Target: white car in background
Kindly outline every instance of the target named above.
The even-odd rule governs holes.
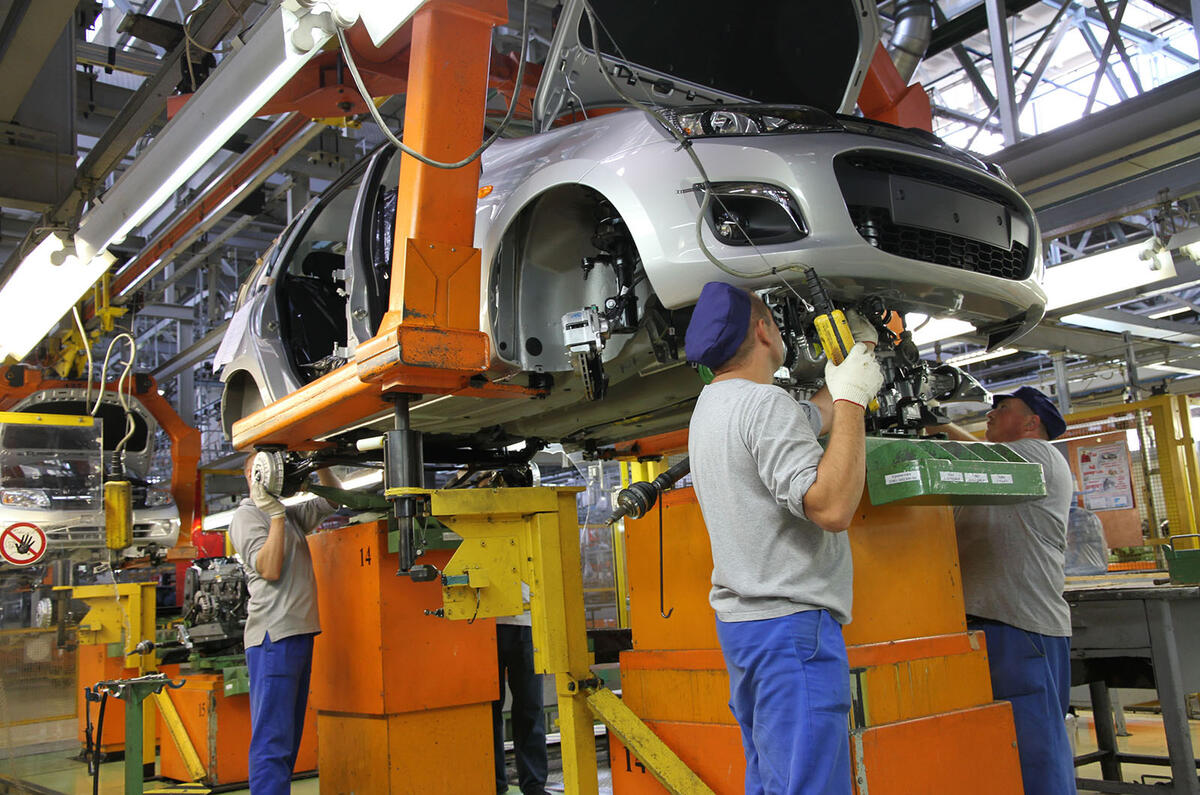
[[[1000,171],[926,133],[851,116],[880,30],[874,1],[801,2],[760,0],[731,11],[727,3],[663,0],[624,14],[622,0],[594,0],[608,78],[591,46],[591,23],[580,0],[568,0],[562,10],[534,102],[534,135],[499,141],[484,154],[474,240],[483,258],[479,327],[491,338],[491,377],[545,388],[541,401],[427,397],[411,409],[414,429],[463,437],[488,428],[495,438],[542,438],[586,447],[684,426],[702,382],[683,360],[683,334],[702,285],[714,279],[791,295],[804,290],[804,266],[819,273],[836,303],[850,307],[876,298],[892,310],[958,318],[976,325],[995,344],[1014,339],[1038,323],[1044,312],[1040,237],[1033,211]],[[355,346],[374,335],[387,308],[399,157],[384,146],[351,168],[291,222],[242,285],[232,328],[221,346],[224,427],[350,361]],[[799,384],[821,378],[821,357],[797,355],[791,373]],[[587,114],[627,104],[630,97],[655,108]]]
[[[126,412],[115,394],[106,391],[96,416],[102,423],[102,449],[97,451],[92,429],[34,424],[4,424],[0,430],[0,528],[23,522],[33,524],[47,535],[47,552],[39,566],[63,559],[78,563],[106,559],[104,512],[101,484],[101,468],[109,462],[120,439],[126,434]],[[167,486],[149,483],[145,478],[154,455],[159,425],[134,395],[127,398],[135,427],[126,445],[124,459],[126,475],[132,486],[134,544],[121,553],[126,557],[161,554],[176,544],[180,528],[179,511]],[[87,415],[91,413],[84,386],[49,389],[32,394],[14,406],[12,411],[43,414]],[[17,569],[0,559],[0,572]]]

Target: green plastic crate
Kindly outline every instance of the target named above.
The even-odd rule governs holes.
[[[1184,534],[1170,537],[1171,543],[1165,545],[1163,549],[1171,582],[1179,584],[1200,584],[1200,549],[1175,550],[1174,545],[1175,541],[1182,538],[1200,538],[1200,534]]]

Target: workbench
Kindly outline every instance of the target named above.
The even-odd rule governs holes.
[[[1103,780],[1077,778],[1080,790],[1112,793],[1169,793],[1200,795],[1200,783],[1186,708],[1186,694],[1200,690],[1200,585],[1155,584],[1155,575],[1129,575],[1112,577],[1070,578],[1064,594],[1071,608],[1072,633],[1072,685],[1089,684],[1098,750],[1075,758],[1075,766],[1100,761]],[[1108,687],[1155,687],[1159,695],[1169,757],[1122,753],[1117,747]],[[1168,786],[1123,781],[1121,762],[1170,766],[1172,783]]]

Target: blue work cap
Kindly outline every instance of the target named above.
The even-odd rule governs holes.
[[[709,282],[703,287],[685,335],[685,352],[688,361],[706,366],[714,370],[732,358],[744,340],[750,325],[751,310],[750,297],[745,291],[722,282]]]
[[[1011,394],[994,396],[994,405],[998,405],[1003,399],[1014,398],[1021,400],[1041,419],[1043,426],[1047,429],[1048,439],[1054,439],[1061,435],[1066,429],[1066,423],[1058,409],[1050,398],[1038,389],[1024,385]]]

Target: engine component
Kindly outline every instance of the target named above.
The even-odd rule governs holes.
[[[941,402],[990,402],[990,395],[973,377],[956,367],[922,360],[908,330],[896,331],[894,317],[878,296],[868,296],[857,303],[856,308],[878,331],[879,341],[875,353],[884,375],[884,384],[866,417],[867,429],[871,433],[916,434],[922,427],[947,423],[948,419],[940,409]],[[786,362],[791,379],[780,384],[786,387],[814,389],[819,385],[825,359],[823,352],[838,348],[839,324],[835,316],[843,313],[827,298],[819,279],[809,279],[813,303],[792,292],[777,292],[764,297],[772,311],[788,349]]]
[[[177,625],[181,642],[193,652],[206,656],[240,653],[249,600],[245,570],[237,559],[230,557],[196,559],[186,572],[183,601],[183,624]]]

